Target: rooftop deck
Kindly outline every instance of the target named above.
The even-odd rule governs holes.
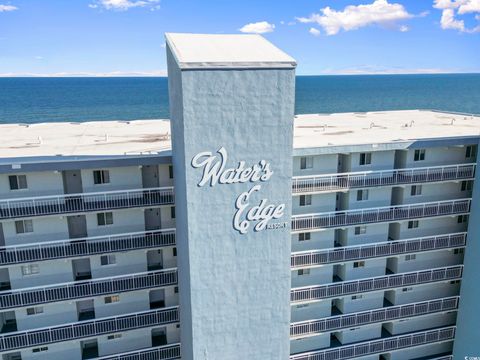
[[[138,120],[136,121],[113,121],[70,123],[8,124],[0,125],[0,158],[11,158],[53,156],[73,157],[80,156],[115,156],[157,154],[171,151],[170,125],[169,120]],[[317,114],[296,115],[294,122],[294,149],[306,148],[400,142],[411,142],[417,140],[437,138],[450,138],[471,136],[480,137],[480,116],[446,113],[422,110],[410,110],[406,111],[394,111],[359,113]]]

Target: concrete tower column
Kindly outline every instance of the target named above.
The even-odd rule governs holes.
[[[181,324],[182,360],[248,359],[252,360],[289,359],[290,288],[290,235],[293,120],[294,108],[295,61],[259,35],[224,35],[166,34],[175,190]]]

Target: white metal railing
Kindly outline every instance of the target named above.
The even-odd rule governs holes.
[[[458,304],[459,296],[450,297],[413,303],[395,306],[391,306],[365,311],[348,314],[329,317],[292,323],[290,326],[290,335],[292,338],[299,337],[303,337],[320,333],[335,331],[340,329],[359,326],[381,322],[389,321],[418,316],[454,310],[458,309]]]
[[[150,288],[173,285],[177,284],[177,268],[164,270],[109,277],[97,279],[34,287],[15,290],[9,290],[0,292],[0,309],[7,309],[17,307],[82,298],[85,297],[91,297]]]
[[[327,228],[331,228],[357,225],[362,224],[388,222],[451,215],[468,213],[470,210],[471,199],[459,199],[434,202],[418,203],[403,205],[396,205],[373,208],[309,214],[292,216],[292,231],[303,231]]]
[[[342,281],[335,283],[294,288],[291,289],[291,303],[307,302],[329,298],[339,297],[359,293],[369,292],[401,287],[450,280],[459,279],[462,277],[463,265],[452,266],[426,270],[388,275],[356,280]]]
[[[38,243],[12,246],[0,247],[0,265],[6,265],[36,261],[41,261],[62,258],[85,256],[96,254],[126,251],[137,249],[158,247],[175,245],[175,229],[164,229],[158,230],[120,234],[83,238]]]
[[[0,351],[5,351],[35,346],[46,344],[102,335],[135,329],[155,326],[165,324],[179,322],[179,316],[178,306],[124,315],[77,322],[70,324],[66,324],[25,331],[19,331],[0,335]]]
[[[327,174],[306,176],[295,176],[292,180],[292,191],[294,194],[303,193],[311,193],[342,190],[353,188],[360,188],[397,185],[447,181],[458,180],[473,179],[475,175],[476,163],[466,164],[399,169],[357,172]]]
[[[433,343],[453,340],[455,336],[456,326],[450,326],[430,330],[420,331],[418,332],[387,337],[359,343],[320,350],[296,354],[290,356],[290,360],[339,360],[350,359],[370,355],[398,350]]]
[[[95,360],[166,360],[181,359],[181,350],[180,343],[176,343],[174,344],[165,345],[157,347],[152,347],[148,348],[124,353],[105,356],[95,358]]]
[[[85,193],[56,195],[0,200],[0,219],[4,219],[50,215],[54,214],[75,213],[134,207],[174,204],[174,192],[173,187],[159,187],[157,188],[151,188]]]
[[[443,249],[462,247],[466,245],[467,232],[446,234],[424,237],[367,244],[326,249],[296,252],[291,254],[291,265],[292,269],[327,264],[390,256]]]

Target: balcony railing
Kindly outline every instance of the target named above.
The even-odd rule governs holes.
[[[117,293],[177,284],[177,269],[166,269],[166,270],[111,277],[86,281],[74,282],[21,289],[17,290],[0,292],[0,309],[4,309],[45,303],[62,301],[87,297],[91,297]]]
[[[178,343],[176,344],[168,345],[129,352],[101,357],[95,358],[95,360],[166,360],[181,359],[181,351],[180,344]]]
[[[291,254],[291,268],[309,267],[319,265],[346,262],[372,258],[383,257],[413,253],[452,248],[464,247],[466,244],[466,238],[467,232],[457,233],[417,238],[376,243],[354,246],[299,252]]]
[[[471,199],[461,199],[457,200],[453,200],[415,204],[381,207],[365,209],[339,211],[335,212],[319,213],[292,216],[292,231],[305,231],[319,229],[352,226],[364,224],[388,222],[415,219],[461,214],[469,213],[470,208]]]
[[[457,309],[459,297],[452,297],[433,300],[414,303],[396,306],[392,306],[371,310],[319,319],[292,323],[290,327],[290,335],[292,338],[297,337],[302,337],[319,333],[335,331],[341,329],[394,320],[448,311]]]
[[[48,242],[15,246],[0,247],[0,266],[5,265],[63,258],[75,257],[106,253],[127,251],[136,249],[151,248],[175,245],[175,229],[167,229],[163,230],[159,230],[104,236]]]
[[[340,173],[321,175],[293,177],[292,190],[294,194],[303,193],[312,193],[334,191],[339,191],[349,189],[410,184],[416,184],[432,182],[473,179],[475,175],[476,163],[468,164],[426,167],[390,170]]]
[[[137,207],[143,207],[174,204],[174,194],[173,187],[162,187],[160,188],[151,188],[101,192],[58,195],[24,198],[16,198],[4,200],[0,200],[0,219],[30,217],[60,214],[78,213]]]
[[[179,318],[178,306],[163,309],[105,318],[88,321],[83,321],[75,323],[25,331],[20,331],[0,336],[0,351],[5,351],[71,340],[90,337],[136,329],[178,322]]]
[[[289,360],[339,360],[350,359],[370,355],[388,352],[434,343],[453,340],[455,336],[456,326],[450,326],[436,329],[389,337],[339,347],[291,355]]]
[[[458,279],[462,278],[463,265],[446,267],[420,271],[388,275],[364,279],[355,280],[305,287],[295,288],[291,290],[291,303],[306,302],[337,297],[359,293],[369,292],[408,286]]]

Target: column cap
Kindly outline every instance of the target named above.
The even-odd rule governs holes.
[[[202,34],[180,33],[165,33],[167,47],[170,49],[180,69],[184,70],[197,69],[248,69],[281,68],[292,69],[296,67],[296,61],[291,57],[260,35],[250,34]]]

